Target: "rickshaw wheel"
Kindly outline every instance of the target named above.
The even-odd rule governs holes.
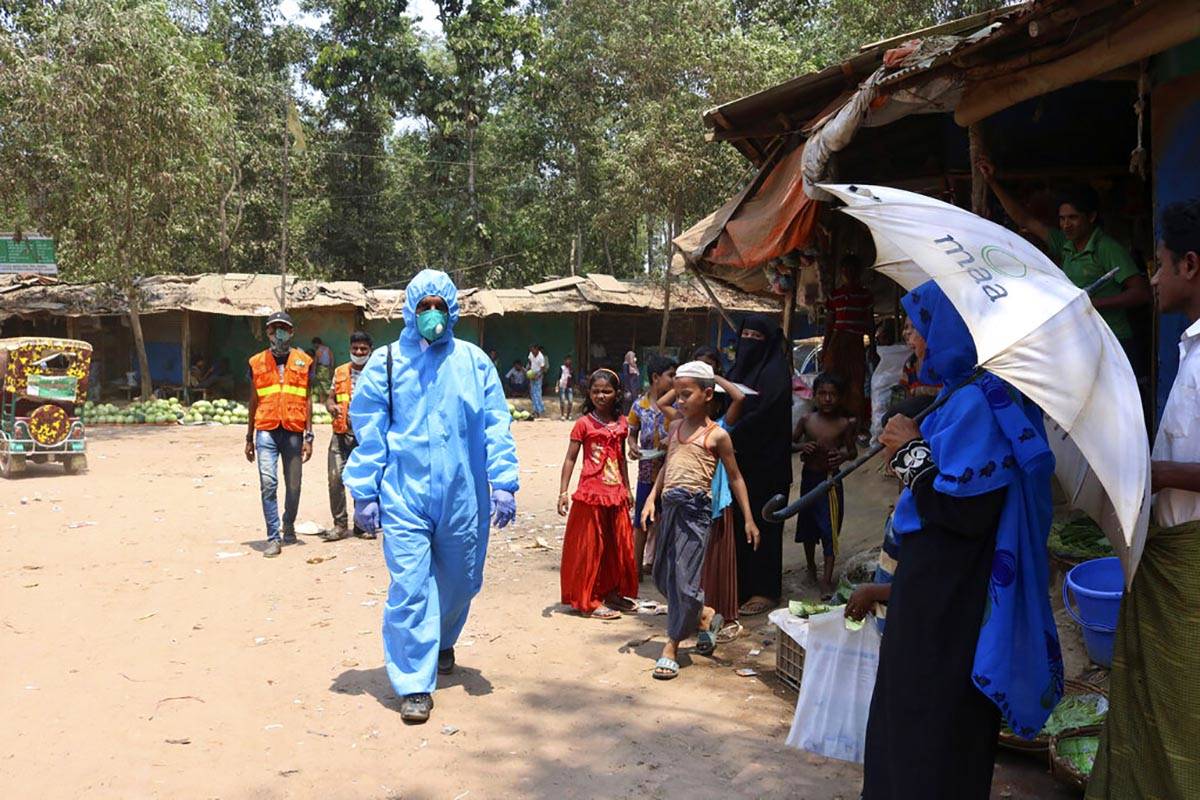
[[[17,475],[25,472],[26,463],[25,456],[12,454],[4,449],[0,449],[0,477],[11,478]]]
[[[77,474],[87,469],[86,455],[69,455],[63,461],[63,465],[65,474],[72,475]]]

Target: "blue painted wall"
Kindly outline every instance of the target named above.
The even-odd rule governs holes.
[[[1172,202],[1200,197],[1200,39],[1156,57],[1154,67],[1155,84],[1151,102],[1153,112],[1152,125],[1154,198],[1156,214]],[[1160,417],[1178,370],[1178,342],[1188,323],[1180,314],[1161,314],[1158,321],[1158,370],[1156,392],[1156,420]]]

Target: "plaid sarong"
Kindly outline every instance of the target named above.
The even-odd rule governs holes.
[[[1110,708],[1086,797],[1090,800],[1186,800],[1200,797],[1200,521],[1165,529],[1152,526],[1132,587],[1123,600],[1116,636],[1113,667],[1110,679]]]

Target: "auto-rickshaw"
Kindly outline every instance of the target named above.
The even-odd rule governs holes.
[[[86,442],[84,426],[78,414],[86,399],[92,352],[91,344],[79,340],[36,337],[0,339],[0,476],[7,478],[24,472],[29,461],[36,463],[60,462],[68,475],[86,469]]]

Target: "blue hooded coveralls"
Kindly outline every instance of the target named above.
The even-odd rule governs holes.
[[[398,341],[375,351],[361,373],[348,411],[359,444],[347,460],[343,481],[356,501],[378,499],[383,536],[383,549],[391,580],[382,622],[387,675],[399,696],[434,691],[438,650],[453,647],[463,629],[472,599],[480,589],[489,533],[490,487],[515,493],[518,488],[518,462],[510,431],[511,417],[494,365],[480,348],[452,336],[458,318],[457,289],[446,273],[424,269],[408,284],[403,314],[405,326]],[[450,326],[438,339],[428,345],[418,332],[415,312],[421,300],[431,294],[446,300]],[[387,349],[392,350],[392,417],[389,424]]]

